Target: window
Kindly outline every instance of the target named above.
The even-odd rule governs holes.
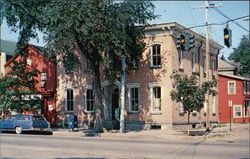
[[[139,110],[139,88],[130,88],[129,90],[130,92],[129,97],[130,99],[129,98],[130,105],[130,109],[128,109],[132,112],[138,112]]]
[[[212,114],[215,115],[216,113],[216,97],[214,96],[212,96]]]
[[[66,105],[66,111],[73,111],[74,100],[73,99],[74,95],[73,97],[73,89],[67,89],[67,95],[66,100],[67,98]]]
[[[128,59],[128,68],[132,70],[138,69],[138,60],[133,58],[129,58],[131,59]]]
[[[246,117],[250,117],[250,100],[245,100],[244,103],[244,116]]]
[[[179,64],[179,68],[183,68],[183,51],[181,50],[179,51],[178,52]]]
[[[86,92],[86,96],[85,100],[86,98],[85,102],[86,100],[85,104],[85,108],[87,112],[93,112],[94,110],[94,99],[93,90],[91,89],[87,89]]]
[[[130,83],[128,84],[127,85],[128,89],[128,93],[129,107],[129,112],[135,113],[139,112],[140,100],[140,84],[136,83]]]
[[[192,52],[192,58],[191,62],[192,72],[195,72],[195,68],[196,56],[195,52]]]
[[[243,90],[245,96],[247,93],[247,82],[245,81],[243,81]]]
[[[180,101],[179,106],[179,113],[182,114],[185,112],[184,109],[184,107],[182,103]]]
[[[248,80],[247,84],[246,88],[247,86],[247,92],[246,90],[247,95],[250,95],[250,80],[249,82]]]
[[[216,65],[215,61],[216,63],[215,59],[211,59],[211,67],[212,75],[216,74],[215,73],[215,63]]]
[[[84,72],[89,72],[90,70],[90,66],[89,62],[85,56],[84,61]]]
[[[203,56],[203,62],[202,60],[203,69],[203,73],[206,73],[206,56]]]
[[[236,85],[235,81],[228,81],[228,94],[236,94]]]
[[[153,87],[152,90],[153,96],[152,101],[152,105],[153,111],[161,111],[161,87]]]
[[[151,66],[154,67],[160,67],[161,65],[161,45],[157,44],[156,44],[152,46],[152,53],[151,58],[152,62],[151,60]]]
[[[242,106],[240,105],[234,105],[234,117],[237,118],[242,117]]]
[[[47,73],[41,73],[41,81],[46,81],[47,79]]]

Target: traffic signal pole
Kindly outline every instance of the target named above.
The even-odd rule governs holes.
[[[209,35],[209,28],[208,17],[209,9],[212,8],[218,7],[222,6],[220,5],[209,4],[208,1],[205,1],[205,6],[197,7],[193,7],[193,9],[204,8],[205,8],[205,23],[206,39],[206,48],[205,52],[206,58],[206,65],[205,63],[206,69],[206,81],[208,81],[210,80],[209,71],[210,52]],[[207,105],[206,110],[206,131],[210,131],[210,110],[209,99],[209,95],[207,92],[206,97],[206,107]]]

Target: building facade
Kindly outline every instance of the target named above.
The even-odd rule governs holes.
[[[145,31],[146,35],[145,39],[146,47],[141,60],[136,64],[131,67],[127,67],[126,74],[126,82],[125,129],[139,129],[155,127],[165,128],[169,126],[187,124],[187,115],[183,114],[182,105],[171,100],[170,93],[173,89],[171,75],[177,73],[190,75],[193,73],[199,74],[199,79],[200,83],[217,77],[217,57],[221,46],[213,42],[210,42],[210,51],[209,55],[205,55],[205,38],[198,34],[187,29],[176,23],[166,23],[148,26]],[[79,56],[81,64],[77,71],[70,73],[66,73],[62,63],[58,63],[57,67],[58,77],[58,82],[57,93],[58,91],[57,112],[58,122],[63,123],[67,123],[67,116],[71,114],[77,115],[80,127],[91,122],[93,115],[93,94],[90,75],[84,58],[76,51]],[[112,129],[118,126],[115,116],[115,110],[120,107],[120,94],[121,84],[118,80],[112,85],[102,77],[102,87],[105,119],[105,123],[108,128]],[[200,112],[193,112],[190,118],[190,124],[195,125],[201,123],[205,123],[206,116],[209,115],[211,122],[217,122],[218,115],[217,106],[217,96],[213,97],[211,95],[205,105],[205,109]],[[177,36],[185,31],[195,36],[195,48],[189,51],[179,51],[176,46]],[[206,68],[206,57],[210,60],[209,68]],[[210,114],[205,113],[207,105],[211,109]],[[207,69],[210,71],[206,74]]]
[[[250,78],[239,76],[235,74],[235,67],[230,64],[227,62],[220,59],[219,60],[219,67],[218,72],[219,70],[218,81],[218,85],[219,95],[218,93],[219,101],[219,122],[222,123],[229,123],[230,121],[234,123],[243,123],[250,122]]]
[[[0,76],[3,75],[1,76],[5,75],[5,68],[4,66],[8,60],[9,61],[15,54],[16,44],[15,42],[3,40],[1,38],[0,43],[0,47],[1,45],[0,50]]]
[[[42,55],[42,48],[37,46],[31,45],[29,45],[28,48],[27,64],[28,64],[30,68],[34,68],[35,69],[39,72],[37,77],[34,77],[37,82],[35,85],[36,94],[33,95],[41,99],[43,103],[43,109],[39,111],[34,110],[40,112],[38,113],[43,113],[47,119],[52,125],[56,125],[56,86],[57,79],[56,70],[56,63],[51,60],[45,59],[47,58]],[[5,65],[6,70],[6,74],[11,71],[11,66],[13,65],[13,61],[18,61],[23,60],[21,56],[17,54],[17,55],[10,59]]]

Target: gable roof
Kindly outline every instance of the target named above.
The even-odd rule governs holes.
[[[0,52],[4,52],[8,55],[13,56],[15,55],[16,43],[16,42],[5,40],[0,39]]]
[[[234,71],[235,70],[235,66],[234,66],[226,61],[222,60],[223,59],[218,58],[218,71]]]

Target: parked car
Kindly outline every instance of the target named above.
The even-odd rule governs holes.
[[[26,114],[23,114],[19,115],[11,115],[6,118],[2,120],[0,120],[0,131],[13,131],[17,133],[17,134],[21,134],[24,131],[35,131],[51,133],[52,135],[52,131],[50,127],[50,123],[45,119],[43,115]]]

